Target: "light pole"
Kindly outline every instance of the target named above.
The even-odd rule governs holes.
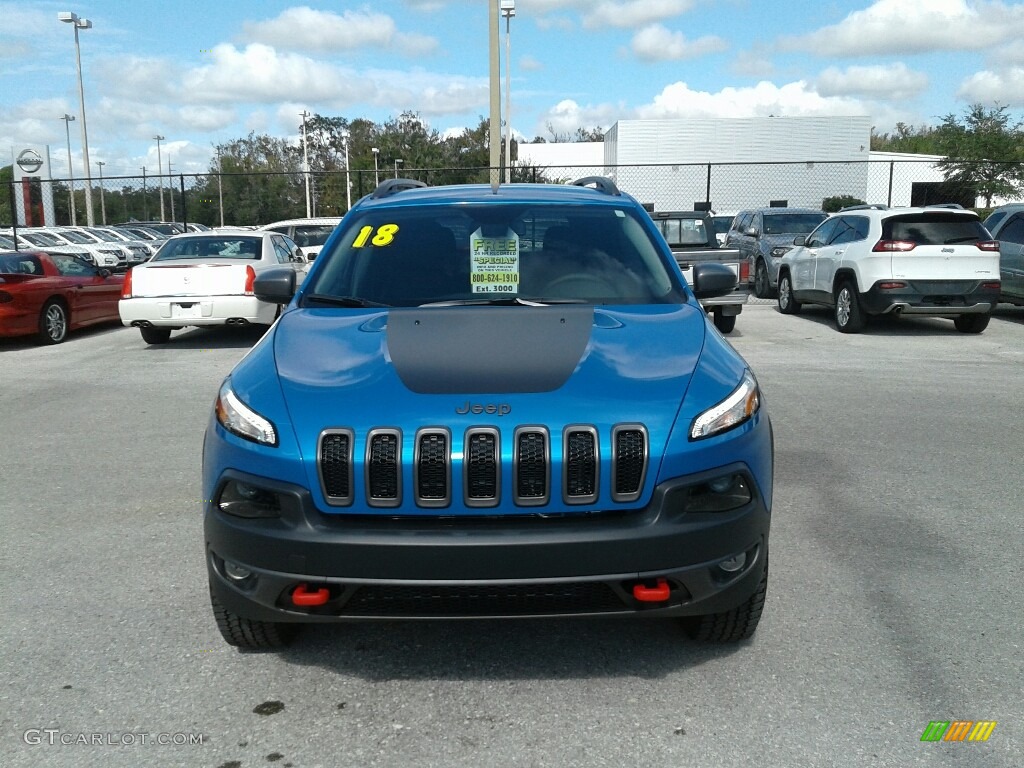
[[[60,21],[73,24],[80,101],[83,153],[83,159],[86,177],[86,206],[87,222],[89,226],[94,226],[94,216],[92,200],[91,170],[89,156],[86,115],[79,38],[79,29],[87,29],[92,28],[92,22],[87,19],[82,19],[72,12],[59,12],[57,17]]]
[[[400,158],[396,158],[394,161],[394,178],[398,179],[398,168],[399,164],[403,164],[405,162]]]
[[[160,142],[166,138],[160,134],[153,137],[157,141],[158,157],[158,169],[159,187],[160,209],[160,220],[165,222],[165,213],[162,176],[163,172],[163,167],[161,153],[161,146]]]
[[[491,187],[496,193],[500,180],[500,146],[501,142],[500,123],[501,102],[500,97],[499,35],[498,6],[496,0],[488,0],[489,74],[489,123],[488,138],[489,160],[489,174]]]
[[[174,194],[174,190],[175,190],[171,167],[171,156],[169,155],[167,167],[169,180],[169,194],[170,204],[171,220],[172,222],[176,221],[175,215]]]
[[[510,20],[515,14],[515,0],[500,0],[500,10],[506,21],[506,56],[505,69],[506,73],[505,92],[505,183],[511,182],[511,131],[512,133],[510,110]]]
[[[344,146],[346,170],[346,202],[347,206],[346,211],[351,209],[351,185],[349,159],[349,146],[350,134],[346,133],[343,137],[344,141]]]
[[[104,194],[103,171],[103,167],[106,163],[103,161],[96,161],[99,168],[100,188],[101,214],[101,220],[103,225],[106,226],[105,199]]]
[[[308,218],[312,217],[311,198],[309,165],[308,158],[308,147],[306,135],[306,118],[311,114],[304,110],[301,114],[302,120],[303,147],[305,187],[306,217]]]
[[[143,188],[143,197],[144,217],[147,222],[149,220],[148,207],[148,202],[146,180],[146,166],[141,167],[142,172]]]
[[[67,139],[68,161],[69,177],[68,181],[69,193],[70,219],[72,226],[76,226],[76,209],[74,196],[73,173],[69,126],[70,122],[75,120],[75,116],[65,113],[61,119],[66,122],[66,133]]]
[[[220,226],[224,228],[224,209],[223,200],[222,177],[222,157],[219,145],[217,148],[218,172],[217,176],[218,182],[218,198],[219,208]]]
[[[375,177],[375,185],[379,185],[379,172],[378,159],[380,150],[376,147],[372,147],[371,151],[374,157]]]

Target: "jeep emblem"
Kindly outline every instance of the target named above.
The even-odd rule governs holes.
[[[478,414],[496,414],[499,416],[503,416],[511,412],[511,406],[504,403],[495,404],[491,403],[487,404],[473,404],[468,401],[463,404],[465,405],[455,408],[457,414],[464,415],[469,413]]]

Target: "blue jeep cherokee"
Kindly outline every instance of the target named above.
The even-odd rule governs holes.
[[[203,446],[203,476],[206,556],[214,616],[227,643],[244,648],[276,648],[288,642],[297,624],[338,620],[622,615],[679,617],[692,638],[733,642],[753,635],[766,595],[774,440],[761,392],[746,363],[710,325],[697,299],[732,291],[736,275],[719,264],[697,265],[688,287],[666,243],[641,205],[607,179],[592,177],[568,185],[469,185],[429,188],[412,180],[390,179],[352,208],[331,236],[299,290],[290,267],[257,277],[254,290],[261,299],[288,305],[274,326],[231,372],[219,392]]]

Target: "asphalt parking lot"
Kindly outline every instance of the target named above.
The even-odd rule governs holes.
[[[76,333],[56,348],[0,339],[0,498],[4,682],[0,695],[0,765],[7,766],[493,766],[1019,766],[1024,764],[1024,605],[1021,447],[1024,442],[1024,309],[1004,305],[980,337],[956,333],[950,320],[908,319],[873,322],[862,335],[838,334],[826,309],[787,318],[765,301],[746,306],[730,339],[751,364],[763,387],[775,428],[777,456],[768,605],[754,640],[724,649],[693,644],[671,622],[608,620],[351,624],[307,630],[293,647],[279,654],[242,654],[222,643],[208,607],[199,506],[200,443],[218,384],[259,333],[186,330],[164,347],[145,347],[136,330],[114,327]],[[930,743],[919,740],[929,721],[997,721],[987,743]]]

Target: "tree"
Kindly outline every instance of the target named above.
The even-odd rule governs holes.
[[[937,141],[937,129],[929,126],[916,127],[898,121],[893,134],[885,133],[877,134],[872,130],[870,141],[870,150],[878,152],[898,152],[920,154],[941,154]]]
[[[991,207],[993,197],[1016,197],[1024,193],[1024,131],[1020,122],[1011,124],[1006,105],[997,105],[989,109],[980,104],[973,104],[967,110],[962,122],[953,114],[947,115],[936,132],[938,148],[945,157],[937,166],[945,173],[946,181],[970,193],[984,197],[986,207]]]
[[[834,213],[846,207],[865,204],[865,201],[859,199],[847,194],[824,198],[822,203],[821,210],[827,213]]]

